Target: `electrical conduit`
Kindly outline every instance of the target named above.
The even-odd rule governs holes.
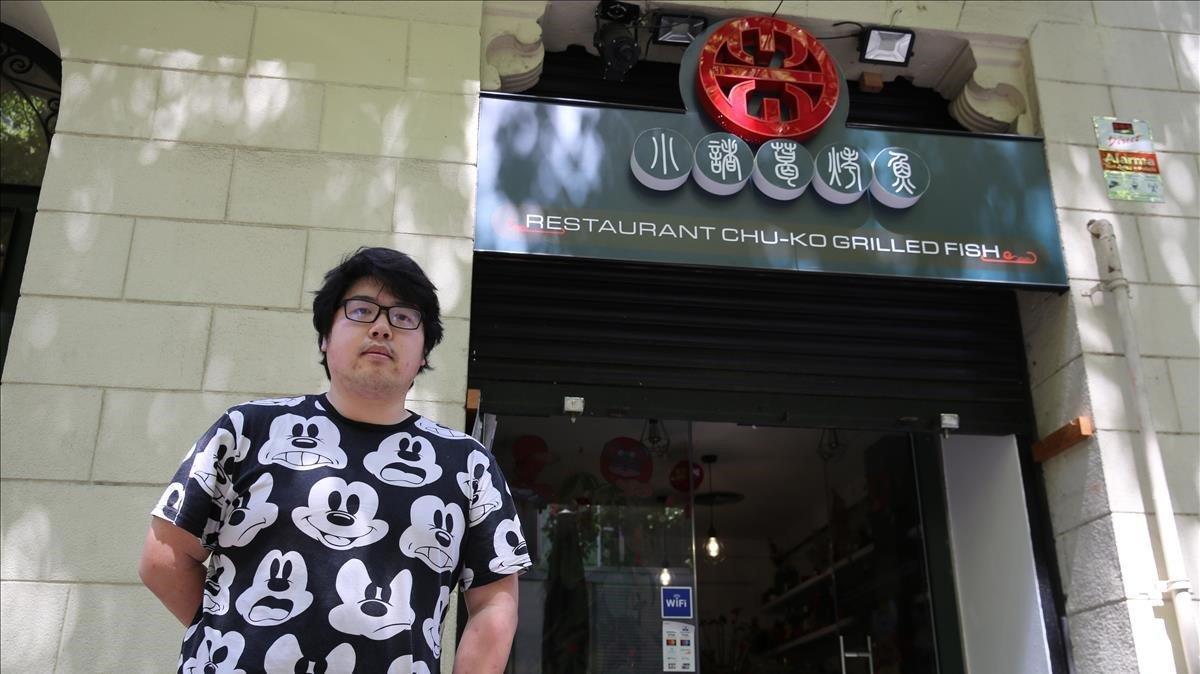
[[[1130,302],[1129,284],[1124,275],[1111,222],[1101,219],[1089,221],[1087,229],[1098,242],[1096,253],[1101,277],[1100,288],[1112,294],[1120,321],[1126,361],[1129,371],[1139,424],[1141,451],[1138,456],[1149,478],[1152,503],[1163,554],[1167,579],[1163,585],[1163,599],[1173,605],[1179,642],[1183,650],[1186,674],[1200,674],[1200,635],[1197,628],[1191,593],[1159,443],[1152,419],[1148,393],[1144,386],[1145,380]]]

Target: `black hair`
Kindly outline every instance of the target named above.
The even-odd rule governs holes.
[[[329,335],[336,315],[345,294],[357,282],[366,278],[377,280],[382,287],[401,301],[416,306],[422,313],[421,329],[424,333],[424,357],[428,360],[429,353],[442,339],[443,329],[436,289],[420,267],[411,257],[397,250],[381,247],[361,247],[326,274],[321,288],[315,292],[313,303],[313,324],[318,334],[318,347]],[[328,378],[330,374],[325,355],[322,351],[320,361]],[[419,368],[422,372],[430,367],[426,364]]]

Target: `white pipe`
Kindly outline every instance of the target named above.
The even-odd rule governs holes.
[[[1200,634],[1197,629],[1191,593],[1161,452],[1151,414],[1151,410],[1130,303],[1129,284],[1123,273],[1112,225],[1106,220],[1099,219],[1088,222],[1087,229],[1098,242],[1096,255],[1101,277],[1101,287],[1113,297],[1121,324],[1126,361],[1130,375],[1140,429],[1141,452],[1137,455],[1148,476],[1152,503],[1165,563],[1167,580],[1163,583],[1163,599],[1173,605],[1178,633],[1178,643],[1182,646],[1187,674],[1200,674]]]

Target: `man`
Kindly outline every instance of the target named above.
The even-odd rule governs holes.
[[[486,673],[503,671],[516,627],[517,574],[530,565],[514,504],[493,455],[472,438],[406,410],[407,394],[443,333],[435,287],[411,258],[388,248],[361,249],[328,273],[313,302],[313,321],[330,386],[327,394],[248,402],[229,409],[189,451],[154,511],[138,571],[143,582],[186,627],[178,671],[192,673],[293,672],[431,674],[439,671],[441,629],[452,588],[461,581],[469,617],[455,656],[455,672]]]

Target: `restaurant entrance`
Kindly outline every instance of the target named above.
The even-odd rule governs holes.
[[[1008,644],[996,616],[1020,615],[1006,624],[1031,626],[1043,647],[1055,621],[1048,573],[1044,505],[1033,497],[1027,444],[1032,424],[1021,336],[1013,292],[1003,288],[550,257],[477,253],[473,279],[469,386],[481,393],[481,414],[492,423],[486,436],[512,486],[535,567],[521,579],[521,612],[511,671],[534,673],[605,672],[948,672],[964,671],[968,633]],[[998,439],[995,463],[1006,471],[971,472],[976,443],[967,437]],[[986,539],[970,536],[980,530],[1012,531],[1018,558],[1001,562]],[[968,499],[973,492],[1009,497],[1014,507],[1001,513]],[[961,619],[964,595],[989,619]],[[1006,597],[985,592],[1004,587],[1021,601],[1007,610]],[[958,459],[955,485],[943,479],[949,459]],[[974,569],[955,568],[953,559],[977,559]],[[963,550],[954,549],[953,526],[962,534]],[[949,507],[953,493],[968,497]],[[945,448],[959,438],[953,458]]]

